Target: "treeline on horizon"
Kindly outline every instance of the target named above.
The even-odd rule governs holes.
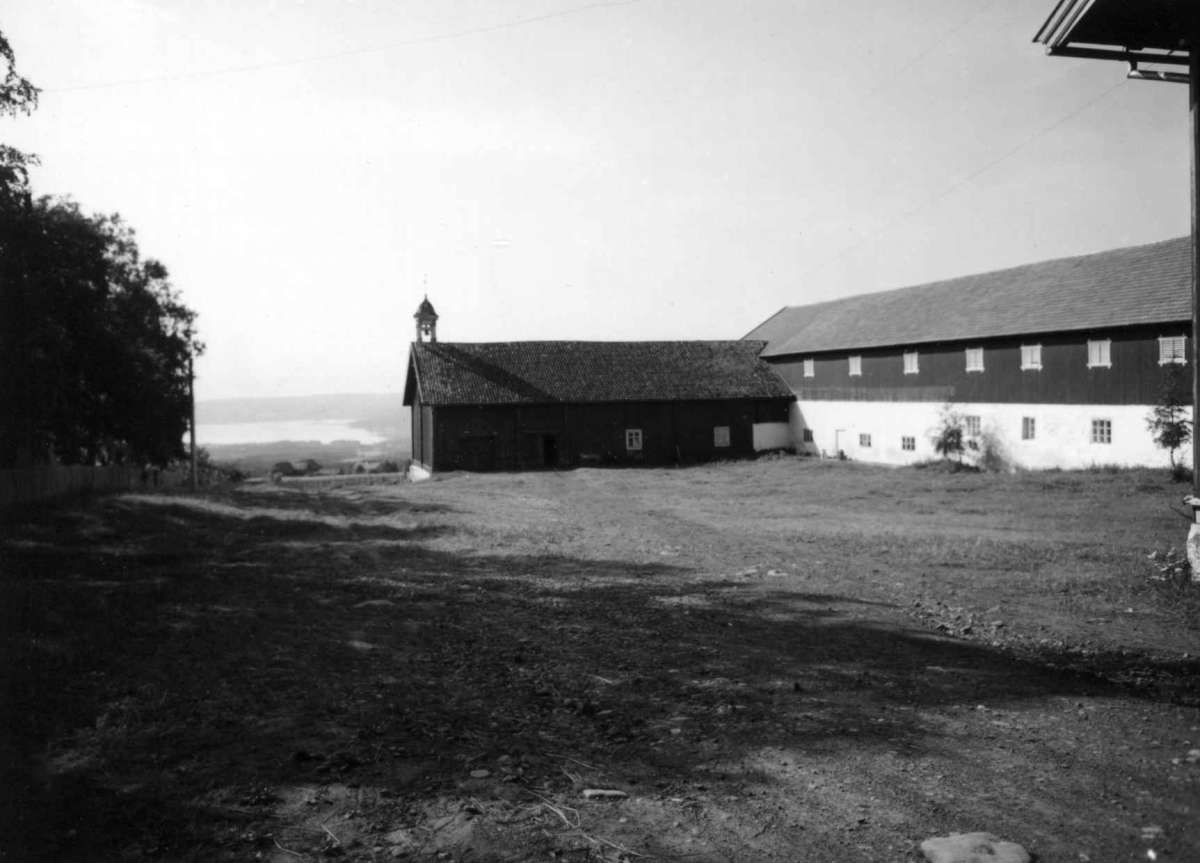
[[[204,350],[195,333],[195,314],[178,298],[164,264],[140,255],[133,230],[116,215],[86,214],[73,200],[35,195],[29,181],[29,167],[37,164],[37,156],[0,143],[0,369],[0,468],[44,464],[149,464],[164,466],[185,456],[183,440],[190,416],[190,360]],[[39,88],[18,74],[12,48],[0,31],[0,116],[28,115],[37,107]]]

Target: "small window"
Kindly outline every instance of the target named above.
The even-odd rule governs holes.
[[[1159,365],[1174,364],[1186,364],[1186,336],[1181,336],[1159,337]]]
[[[1094,444],[1111,444],[1112,440],[1112,423],[1110,419],[1093,419],[1091,423],[1091,442]]]
[[[864,448],[868,448],[872,446],[872,438],[870,434],[859,434],[859,446]]]
[[[861,376],[862,372],[862,357],[857,355],[849,357],[849,376]]]
[[[1022,417],[1022,440],[1031,440],[1035,439],[1036,431],[1036,427],[1035,418],[1031,417]]]
[[[730,426],[716,426],[714,429],[714,448],[726,448],[730,446]]]
[[[984,371],[984,351],[981,346],[976,348],[969,348],[965,349],[966,367],[966,372],[980,372]]]
[[[1039,370],[1042,368],[1041,347],[1040,343],[1035,345],[1021,345],[1021,370]]]
[[[814,441],[812,429],[808,428],[804,428],[802,431],[802,438],[803,442],[810,443]]]
[[[1088,359],[1087,364],[1088,368],[1095,368],[1100,367],[1107,368],[1111,368],[1111,340],[1106,339],[1102,340],[1089,340],[1087,344],[1088,350]]]
[[[970,437],[978,437],[981,433],[981,417],[976,415],[968,415],[963,417],[964,427],[965,434]]]
[[[917,374],[919,371],[919,356],[917,351],[907,352],[903,353],[904,374]]]
[[[626,429],[625,434],[625,442],[627,451],[641,451],[643,442],[642,429]]]
[[[915,451],[915,436],[902,436],[901,441],[902,450],[911,451]]]
[[[815,360],[812,358],[805,358],[802,362],[802,373],[804,378],[811,378],[815,377]]]

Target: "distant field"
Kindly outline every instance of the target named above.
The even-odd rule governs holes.
[[[962,474],[782,457],[694,468],[443,475],[423,483],[309,492],[265,485],[203,494],[129,495],[14,513],[0,534],[0,603],[4,616],[0,808],[14,819],[0,834],[0,858],[59,860],[311,860],[808,861],[918,861],[924,837],[987,829],[1050,861],[1193,859],[1200,840],[1200,625],[1198,591],[1157,582],[1148,552],[1182,544],[1187,525],[1169,509],[1185,491],[1159,471]]]

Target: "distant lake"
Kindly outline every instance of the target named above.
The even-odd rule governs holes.
[[[351,420],[322,419],[318,420],[284,420],[232,423],[197,424],[197,444],[202,445],[255,444],[285,441],[313,441],[328,443],[340,440],[350,440],[369,445],[384,442],[384,437],[366,429],[351,424]]]

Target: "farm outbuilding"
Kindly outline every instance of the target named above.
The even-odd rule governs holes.
[[[933,440],[947,412],[957,413],[971,442],[989,446],[1011,464],[1027,467],[1084,467],[1095,464],[1154,465],[1167,461],[1147,427],[1147,415],[1173,381],[1180,401],[1191,404],[1191,240],[1186,238],[1050,261],[815,304],[786,307],[745,336],[756,343],[767,341],[762,356],[781,373],[797,397],[791,432],[803,452],[889,463],[911,463],[935,456]]]
[[[515,470],[597,464],[663,465],[748,456],[789,445],[789,409],[795,397],[777,372],[758,356],[765,342],[739,341],[639,342],[533,342],[479,343],[415,342],[411,347],[404,398],[412,413],[413,461],[429,470]]]

